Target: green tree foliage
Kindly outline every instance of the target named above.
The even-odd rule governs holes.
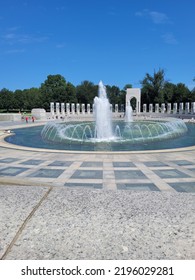
[[[75,86],[69,82],[67,82],[63,76],[58,74],[56,75],[49,75],[39,88],[31,88],[22,90],[18,89],[14,92],[4,88],[0,90],[0,109],[8,112],[13,109],[22,111],[31,110],[34,108],[44,108],[49,111],[51,101],[52,102],[77,103],[92,104],[95,97],[98,93],[98,85],[94,85],[92,82],[85,80],[79,85]],[[147,74],[141,82],[142,87],[141,90],[141,100],[142,104],[156,103],[195,102],[195,88],[190,91],[186,85],[182,83],[175,84],[165,81],[165,77],[164,70],[160,69],[158,72],[154,71],[153,75]],[[133,86],[130,84],[126,84],[122,90],[118,87],[114,85],[107,85],[106,87],[109,100],[111,104],[118,104],[120,109],[121,104],[125,105],[126,93],[126,89]],[[135,100],[132,100],[133,108],[135,104]]]
[[[147,73],[145,77],[141,82],[142,86],[141,93],[141,100],[142,104],[159,103],[172,103],[187,102],[191,102],[195,101],[195,95],[192,90],[191,92],[185,84],[181,83],[175,84],[165,81],[164,76],[164,70],[160,70],[157,72],[154,71],[154,75],[152,77],[151,75]]]
[[[185,86],[186,85],[182,83],[178,83],[175,87],[172,98],[171,102],[172,100],[173,104],[175,102],[179,103],[180,102],[185,102],[194,101],[192,100],[191,99],[191,93],[189,89]]]
[[[160,69],[159,70],[158,72],[154,71],[154,72],[153,76],[148,73],[146,73],[146,75],[144,79],[140,82],[142,86],[141,95],[142,93],[142,103],[162,103],[164,100],[163,92],[163,88],[165,83],[164,76],[164,70]]]
[[[76,87],[76,93],[78,101],[78,103],[91,104],[92,104],[95,97],[96,95],[97,97],[98,86],[95,85],[91,82],[86,80],[81,83],[81,84]]]
[[[14,103],[13,92],[8,90],[9,89],[3,88],[0,92],[0,109],[4,109],[8,112],[9,110],[14,108]]]
[[[40,89],[42,97],[42,104],[43,108],[48,109],[49,109],[50,103],[51,102],[63,102],[65,101],[66,91],[66,81],[64,77],[58,74],[56,75],[48,75],[46,80],[41,85]]]
[[[176,92],[176,85],[174,84],[169,82],[165,82],[163,90],[164,99],[163,103],[169,103],[173,102],[174,98],[173,100],[174,93]]]
[[[64,77],[58,74],[56,75],[51,75],[47,76],[47,78],[44,83],[42,83],[40,88],[42,104],[42,107],[48,110],[50,106],[50,102],[69,103],[67,102],[73,103],[77,103],[76,90],[74,86],[74,85],[69,82],[67,83]]]
[[[120,93],[120,88],[116,86],[111,86],[107,85],[106,88],[107,96],[109,100],[109,101],[112,105],[117,104],[119,103]]]
[[[69,103],[77,103],[77,100],[76,89],[74,85],[72,83],[68,82],[66,88],[66,93],[65,100],[62,102]]]

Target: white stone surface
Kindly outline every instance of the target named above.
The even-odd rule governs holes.
[[[189,194],[170,192],[158,192],[114,191],[79,189],[54,188],[38,208],[30,219],[12,247],[10,252],[6,255],[6,259],[195,259],[195,226],[194,222],[195,204],[195,196]],[[5,239],[10,240],[5,236],[15,232],[15,228],[24,218],[20,218],[26,207],[26,212],[29,213],[27,209],[32,206],[44,190],[33,187],[32,188],[20,187],[15,186],[12,193],[8,188],[10,194],[8,202],[4,196],[4,206],[3,211],[8,210],[9,215],[5,214],[3,224],[8,228],[2,232]],[[16,211],[15,217],[11,217],[12,211]],[[30,195],[32,198],[29,204]]]
[[[140,113],[141,111],[141,92],[140,88],[127,88],[126,99],[126,105],[132,98],[136,98],[136,109],[137,113]]]
[[[16,113],[0,113],[0,121],[21,121],[21,115],[20,113],[14,114]]]
[[[31,113],[34,118],[35,116],[35,119],[40,120],[45,120],[46,118],[46,113],[45,109],[39,108],[36,108],[32,109]]]

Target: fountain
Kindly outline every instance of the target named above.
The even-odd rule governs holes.
[[[95,97],[94,102],[94,106],[95,122],[96,124],[95,129],[95,133],[94,137],[99,140],[104,140],[113,139],[112,127],[111,116],[110,104],[107,97],[106,90],[105,86],[103,84],[101,80],[99,83],[98,97]]]
[[[94,97],[94,122],[76,122],[78,123],[51,122],[47,123],[42,130],[41,135],[45,143],[58,143],[70,147],[67,149],[96,150],[113,150],[131,150],[131,147],[137,145],[148,145],[148,143],[152,143],[177,138],[183,135],[187,132],[187,127],[184,122],[180,119],[167,118],[166,120],[134,121],[132,119],[132,109],[130,103],[127,103],[126,110],[125,121],[112,121],[111,115],[110,104],[108,100],[105,87],[101,80],[99,83],[98,97]]]
[[[132,117],[132,108],[130,102],[127,102],[126,106],[125,119],[126,122],[131,122],[133,120]]]

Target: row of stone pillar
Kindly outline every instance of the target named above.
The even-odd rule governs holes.
[[[143,104],[143,113],[147,113],[149,108],[149,111],[149,113],[156,113],[179,114],[195,114],[195,102],[190,103],[189,102],[185,103],[175,103],[174,102],[173,107],[171,103],[167,103],[165,106],[165,103],[162,103],[161,106],[158,104],[152,105],[154,104],[149,104],[149,106],[148,110],[146,104]]]
[[[149,106],[146,105],[148,104],[143,104],[143,113],[157,113],[178,114],[195,114],[195,102],[190,102],[192,103],[186,102],[188,103],[173,103],[175,104],[167,103],[168,104],[162,103],[161,106],[158,104],[149,104]],[[50,102],[50,112],[52,116],[56,115],[58,116],[68,114],[66,115],[73,114],[89,114],[94,111],[94,107],[89,104],[69,103]],[[115,106],[110,105],[110,110],[113,112],[117,113],[119,112],[119,108],[118,104],[113,105]],[[125,108],[123,104],[120,107],[120,112],[124,112]]]
[[[57,116],[61,115],[63,116],[66,114],[89,114],[94,111],[93,105],[92,108],[90,104],[84,105],[86,104],[72,103],[61,103],[55,102],[57,103],[51,102],[50,105],[50,112],[52,116],[57,115]],[[118,112],[118,104],[115,104],[114,108],[114,112]],[[113,111],[113,107],[111,104],[110,107],[111,111]]]

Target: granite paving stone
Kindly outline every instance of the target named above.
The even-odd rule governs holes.
[[[48,189],[44,187],[20,186],[16,186],[0,185],[0,257],[4,254],[6,249],[10,243],[25,220],[33,209],[41,199]]]
[[[114,170],[116,180],[123,179],[142,179],[147,178],[143,173],[142,171],[138,170]]]
[[[10,157],[6,158],[0,159],[0,163],[12,163],[19,160],[18,158],[11,158]]]
[[[65,170],[59,169],[47,169],[41,168],[43,169],[40,169],[36,171],[31,174],[28,175],[28,177],[34,177],[49,178],[56,178],[60,176],[64,171]]]
[[[45,161],[41,160],[30,159],[22,162],[20,162],[20,164],[27,165],[38,165],[44,162]]]
[[[101,170],[76,170],[72,176],[70,177],[73,179],[102,179],[103,177],[103,171]]]
[[[28,168],[12,167],[7,167],[5,168],[0,170],[0,176],[15,176],[27,170],[28,170]]]
[[[29,221],[14,245],[6,256],[6,259],[99,259],[171,259],[195,259],[195,238],[194,234],[195,230],[194,218],[195,204],[195,196],[183,193],[143,191],[141,192],[117,190],[118,191],[110,191],[90,189],[72,189],[71,188],[54,188],[40,206]]]
[[[180,171],[175,169],[170,169],[172,170],[154,170],[153,172],[157,174],[159,177],[164,178],[186,178],[190,177],[190,176]]]
[[[34,150],[10,147],[7,143],[0,141],[0,254],[3,259],[140,259],[195,259],[195,167],[195,148],[177,150],[150,152],[146,151],[142,152],[100,153],[93,152],[89,153],[59,151],[61,152]],[[0,125],[4,129],[8,125],[2,121]],[[44,188],[40,185],[50,186]],[[10,251],[6,251],[9,245]],[[13,122],[9,124],[14,126]]]
[[[143,162],[145,166],[146,165],[148,167],[161,167],[168,166],[168,164],[160,161],[149,161],[147,162]]]
[[[135,167],[135,164],[131,162],[113,162],[113,167]]]
[[[87,162],[83,162],[81,165],[81,167],[103,167],[103,162],[93,161],[94,162],[90,161],[89,161]]]
[[[173,183],[169,183],[169,185],[175,189],[176,191],[180,192],[195,193],[195,182],[177,182]]]
[[[126,190],[135,190],[139,191],[141,190],[145,190],[150,191],[148,190],[155,191],[160,191],[154,184],[150,183],[133,183],[135,184],[131,183],[118,183],[117,186],[117,188],[123,190],[121,189]]]
[[[74,188],[77,187],[82,187],[86,188],[84,187],[91,188],[102,189],[102,184],[96,183],[85,183],[79,182],[81,183],[74,183],[68,182],[63,186],[68,187]]]
[[[186,160],[173,160],[175,161],[171,161],[174,163],[181,166],[190,165],[191,165],[195,164],[195,162],[193,162]]]
[[[68,167],[74,162],[72,161],[59,161],[57,160],[53,162],[48,165],[49,166],[57,166]]]

